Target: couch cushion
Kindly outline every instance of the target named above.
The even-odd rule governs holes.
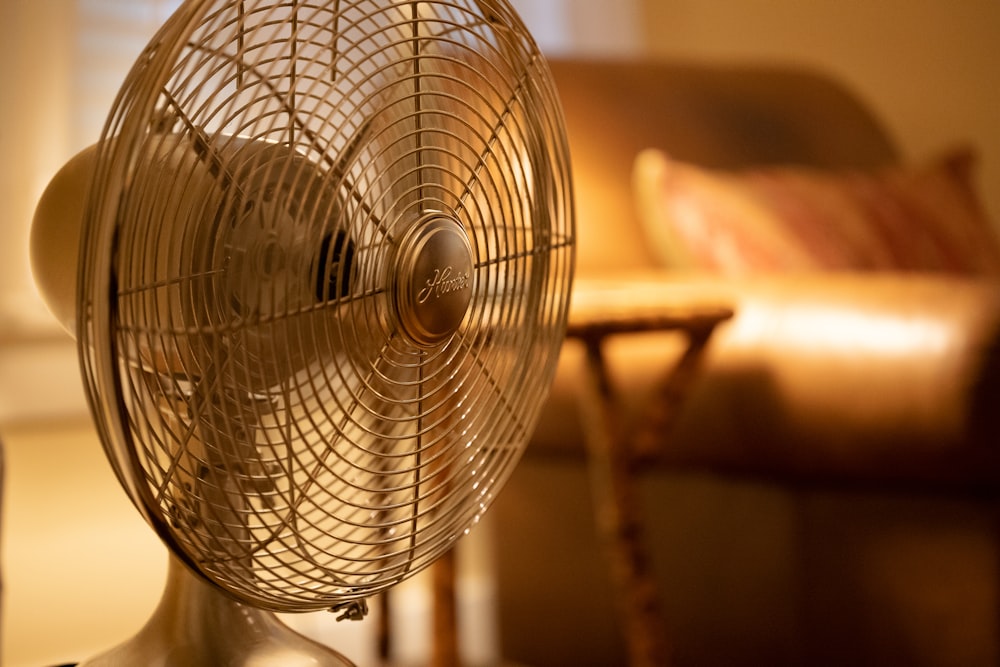
[[[709,304],[729,304],[736,317],[717,328],[678,409],[671,374],[686,344],[683,335],[669,332],[609,337],[603,351],[619,410],[617,426],[630,434],[635,451],[647,458],[646,464],[676,470],[700,470],[811,483],[977,490],[997,488],[1000,478],[1000,293],[997,281],[942,274],[836,272],[800,274],[794,280],[782,275],[756,275],[737,280],[711,275],[682,275],[661,271],[623,274],[613,281],[578,280],[573,311],[607,299],[617,311],[629,303],[640,313],[664,312]],[[585,431],[578,391],[585,350],[572,339],[564,346],[555,382],[528,452],[534,456],[582,456]],[[608,300],[614,281],[626,298]]]
[[[835,171],[801,167],[767,167],[737,171],[710,170],[672,158],[662,151],[648,148],[636,157],[633,176],[641,223],[661,263],[674,268],[707,270],[725,275],[807,270],[889,270],[941,272],[970,275],[1000,275],[1000,246],[979,202],[972,181],[974,154],[960,147],[915,168],[895,167],[872,171]]]

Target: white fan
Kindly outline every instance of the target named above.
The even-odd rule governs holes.
[[[545,62],[518,17],[504,0],[389,1],[385,0],[187,1],[164,25],[136,63],[120,92],[100,143],[73,159],[53,180],[39,205],[31,242],[37,277],[53,309],[75,332],[95,423],[117,476],[135,505],[175,555],[162,605],[140,635],[89,664],[195,665],[344,664],[343,658],[290,632],[270,613],[331,609],[352,618],[364,614],[364,601],[429,565],[477,522],[509,475],[533,430],[564,333],[573,264],[574,239],[568,159],[559,105]],[[79,246],[79,275],[65,258]]]

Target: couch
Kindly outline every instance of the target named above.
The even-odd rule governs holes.
[[[664,304],[726,305],[736,314],[715,333],[674,418],[649,426],[659,380],[675,365],[681,344],[676,334],[617,336],[606,347],[621,412],[635,446],[654,453],[635,477],[644,509],[644,530],[676,663],[687,665],[971,665],[1000,663],[995,492],[1000,481],[1000,291],[989,241],[968,245],[971,256],[986,248],[982,264],[876,266],[810,255],[806,267],[781,265],[790,252],[775,253],[748,272],[675,262],[650,233],[650,215],[641,193],[640,154],[653,147],[670,161],[728,183],[746,171],[772,168],[838,175],[908,169],[918,160],[904,157],[875,114],[848,86],[824,73],[798,66],[559,60],[551,63],[565,111],[574,172],[578,230],[577,293],[614,281],[658,296]],[[625,652],[610,574],[596,537],[578,395],[582,354],[578,344],[566,341],[556,381],[533,441],[494,511],[502,649],[506,657],[532,665],[624,665]],[[967,174],[973,167],[965,151],[944,168]]]

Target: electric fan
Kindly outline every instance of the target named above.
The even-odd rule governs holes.
[[[132,501],[174,554],[161,607],[139,635],[91,664],[343,664],[347,661],[282,627],[272,613],[329,609],[349,618],[364,614],[365,600],[429,565],[473,526],[494,498],[525,447],[551,379],[565,327],[572,274],[574,237],[567,151],[558,101],[544,60],[514,11],[502,0],[304,0],[297,2],[208,0],[183,3],[145,49],[121,88],[101,140],[57,173],[39,205],[31,243],[36,276],[53,309],[74,330],[95,423],[115,473]],[[69,272],[57,245],[79,247],[79,273]]]

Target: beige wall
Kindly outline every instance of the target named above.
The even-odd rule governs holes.
[[[882,0],[875,2],[832,0],[640,0],[644,43],[649,53],[671,58],[788,60],[824,68],[848,82],[875,108],[910,159],[918,160],[957,142],[969,141],[979,149],[981,157],[980,188],[996,228],[1000,229],[1000,3],[995,0]]]

